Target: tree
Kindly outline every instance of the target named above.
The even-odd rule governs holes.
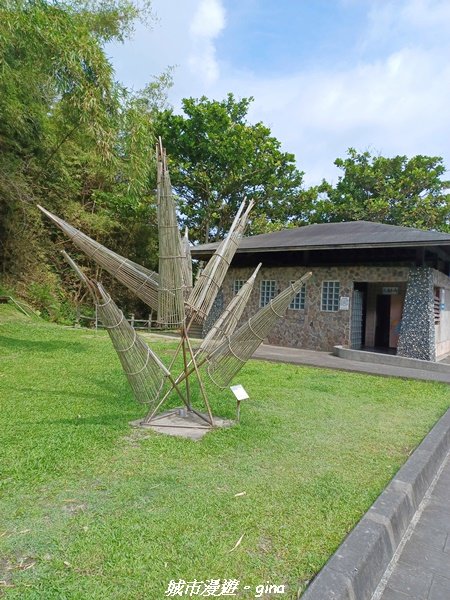
[[[182,222],[190,227],[193,239],[205,242],[219,238],[228,230],[236,210],[245,196],[256,201],[256,205],[252,212],[254,224],[258,233],[262,230],[262,220],[270,228],[281,226],[296,212],[302,190],[303,174],[296,168],[294,155],[282,152],[280,142],[271,135],[270,129],[261,123],[251,124],[246,120],[251,98],[236,99],[229,93],[224,101],[209,100],[205,97],[184,99],[182,104],[184,115],[175,114],[172,110],[162,111],[156,119],[155,128],[167,149],[172,182],[178,196]],[[255,231],[250,223],[250,231]]]
[[[310,218],[312,222],[328,222],[362,220],[374,221],[423,229],[450,230],[450,181],[442,179],[446,171],[442,158],[418,155],[411,158],[400,156],[389,158],[381,156],[373,156],[368,152],[359,153],[355,149],[350,148],[345,159],[338,158],[334,164],[344,172],[334,187],[325,180],[318,188],[319,198],[313,205]]]
[[[40,306],[40,299],[61,296],[56,266],[61,260],[48,238],[55,235],[44,223],[35,206],[38,202],[72,222],[103,243],[146,263],[154,264],[154,140],[152,118],[155,103],[161,104],[169,80],[162,76],[140,94],[132,94],[115,81],[112,67],[103,51],[103,44],[114,39],[123,40],[131,30],[135,19],[148,17],[148,6],[143,1],[143,13],[132,0],[69,0],[65,2],[49,0],[3,0],[0,9],[0,195],[0,265],[3,280]]]

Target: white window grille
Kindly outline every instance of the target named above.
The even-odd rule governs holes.
[[[339,310],[340,285],[340,281],[323,281],[322,284],[321,310],[330,312]]]
[[[245,280],[234,280],[233,283],[233,294],[236,295],[243,286],[245,282],[243,281]]]
[[[262,280],[260,286],[260,307],[266,306],[270,301],[272,299],[277,295],[276,286],[277,281],[271,280]]]
[[[306,288],[306,284],[303,284],[300,291],[293,299],[289,306],[289,309],[294,310],[304,310],[305,308]],[[289,283],[294,284],[294,280]]]

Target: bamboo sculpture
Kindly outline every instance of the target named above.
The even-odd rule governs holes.
[[[164,327],[179,329],[180,341],[170,365],[166,367],[156,354],[128,323],[101,283],[88,278],[65,252],[65,257],[87,286],[97,307],[98,315],[108,332],[136,399],[147,405],[149,411],[141,424],[150,425],[162,417],[157,414],[173,390],[177,393],[189,413],[194,413],[212,428],[215,424],[200,368],[206,364],[210,379],[219,387],[226,387],[266,337],[277,320],[283,317],[290,303],[310,274],[305,275],[273,299],[238,329],[236,329],[250,298],[261,263],[219,317],[195,353],[189,337],[189,330],[193,322],[202,320],[209,314],[243,235],[253,203],[243,201],[235,217],[229,232],[192,285],[192,263],[187,229],[184,238],[180,236],[165,152],[160,141],[157,147],[157,184],[159,243],[159,275],[115,253],[39,205],[40,210],[56,224],[80,250],[133,292],[151,308],[157,311],[157,321]],[[201,413],[191,405],[191,386],[194,375],[198,382],[206,413]],[[175,378],[172,374],[176,358],[181,351],[183,360],[183,371]]]

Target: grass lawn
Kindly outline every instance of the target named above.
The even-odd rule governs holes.
[[[242,425],[213,432],[198,443],[129,428],[128,422],[144,414],[145,408],[135,403],[106,334],[65,328],[26,318],[8,306],[0,306],[0,421],[0,594],[8,599],[163,600],[169,580],[240,579],[238,598],[254,598],[257,584],[287,584],[286,594],[262,597],[297,598],[306,581],[316,573],[449,405],[449,388],[444,384],[385,378],[254,361],[245,367],[235,382],[244,384],[251,398],[242,408]],[[229,390],[212,395],[214,414],[234,418],[235,403]],[[174,345],[164,340],[154,344],[156,351],[168,356]],[[240,546],[232,550],[242,535]]]

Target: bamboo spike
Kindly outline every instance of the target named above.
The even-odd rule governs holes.
[[[212,381],[219,387],[223,388],[228,386],[232,379],[239,371],[254,353],[267,336],[274,325],[285,313],[295,295],[300,292],[302,285],[313,274],[309,272],[285,289],[254,315],[244,324],[230,336],[226,336],[222,342],[207,358],[208,365],[207,370]]]
[[[157,311],[158,303],[158,274],[139,265],[110,250],[89,237],[65,221],[38,205],[38,208],[58,226],[71,240],[74,244],[101,267],[107,271],[120,282],[133,292],[144,302],[153,309]]]
[[[210,354],[214,349],[218,347],[225,337],[231,335],[235,329],[246,307],[255,283],[256,277],[263,263],[259,264],[251,276],[233,298],[214,325],[205,337],[199,349],[198,353]]]
[[[182,325],[185,320],[184,300],[183,296],[184,284],[182,270],[182,263],[184,256],[176,215],[176,209],[172,194],[172,190],[165,151],[160,138],[157,147],[157,168],[158,225],[159,245],[159,277],[158,300],[158,322],[168,327],[176,327]]]
[[[312,273],[306,274],[281,293],[237,330],[235,330],[249,299],[260,265],[229,304],[202,343],[198,353],[194,353],[188,334],[191,322],[205,317],[210,311],[243,235],[253,201],[241,203],[229,232],[197,279],[192,288],[192,265],[187,228],[182,240],[178,227],[165,151],[160,138],[157,147],[157,177],[159,236],[159,275],[115,253],[40,206],[40,210],[52,220],[88,256],[126,286],[153,309],[157,309],[159,322],[169,326],[180,326],[180,341],[168,370],[158,357],[129,324],[102,285],[96,281],[91,281],[64,251],[63,254],[93,295],[98,314],[109,334],[137,400],[149,405],[150,411],[142,423],[150,423],[157,419],[156,415],[172,390],[176,391],[187,408],[213,427],[214,422],[200,367],[206,363],[209,376],[216,385],[225,388],[262,342],[277,320],[283,316],[292,299]],[[195,373],[208,415],[203,415],[191,406],[189,378]],[[171,373],[176,358],[182,350],[184,370],[176,379]],[[186,380],[186,397],[179,387]],[[185,314],[185,295],[189,316],[187,320]],[[188,352],[192,360],[188,364]]]
[[[235,217],[229,232],[225,238],[219,245],[215,252],[199,276],[187,301],[192,314],[196,320],[200,320],[209,314],[215,299],[225,277],[238,246],[246,225],[249,213],[254,204],[252,200],[243,214],[246,201],[244,199]]]
[[[215,286],[215,278],[218,272],[220,277],[219,267],[225,263],[226,267],[225,274],[231,261],[225,262],[227,256],[229,245],[235,230],[238,226],[239,220],[245,204],[245,199],[241,204],[237,214],[234,219],[229,232],[225,238],[219,245],[215,252],[201,272],[187,301],[188,305],[191,307],[194,318],[199,314],[202,319],[210,312],[206,310],[210,296],[213,295],[213,303],[220,286]]]

